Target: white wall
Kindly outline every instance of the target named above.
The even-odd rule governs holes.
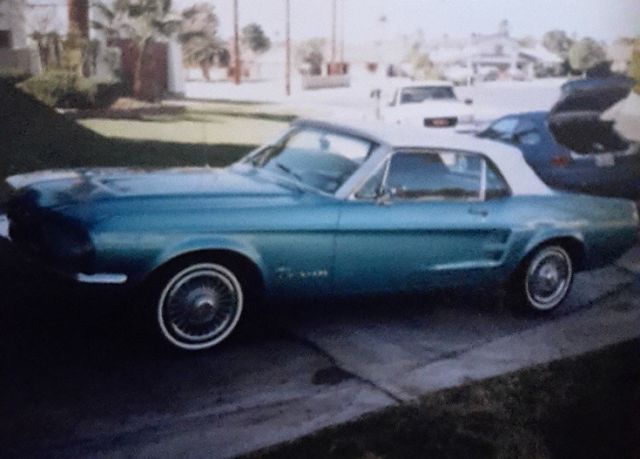
[[[27,40],[25,18],[25,12],[24,3],[19,0],[5,0],[4,2],[0,2],[0,30],[10,30],[12,37],[12,47],[15,49],[19,49],[24,48],[27,44]]]

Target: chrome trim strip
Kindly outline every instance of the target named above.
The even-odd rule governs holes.
[[[9,222],[7,216],[3,214],[0,214],[0,238],[10,239],[9,234],[8,228],[9,226]]]
[[[90,274],[78,273],[73,276],[75,280],[82,283],[97,284],[122,284],[126,283],[127,279],[127,275],[123,274],[113,273],[102,273]]]

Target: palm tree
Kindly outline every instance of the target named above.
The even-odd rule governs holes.
[[[220,41],[198,36],[194,37],[183,43],[183,58],[185,63],[189,66],[198,66],[202,71],[203,76],[208,82],[210,79],[210,69],[213,67],[217,57],[222,58],[223,54],[226,50],[223,43]]]
[[[190,67],[200,67],[206,80],[210,79],[209,73],[210,69],[214,64],[217,58],[222,59],[227,51],[224,42],[217,37],[218,23],[218,19],[215,13],[212,5],[205,3],[200,3],[187,8],[182,13],[183,21],[181,25],[181,29],[178,36],[182,45],[183,59],[186,65]]]
[[[93,5],[104,19],[103,21],[92,21],[92,27],[105,32],[108,39],[118,38],[131,40],[136,47],[137,53],[133,80],[133,96],[140,98],[143,93],[142,71],[150,46],[155,39],[169,36],[180,27],[181,17],[171,11],[171,0],[115,0],[112,7],[109,7],[101,1],[97,1]]]

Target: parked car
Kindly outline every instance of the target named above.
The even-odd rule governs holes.
[[[526,161],[547,185],[560,189],[612,197],[622,197],[636,200],[640,200],[640,149],[620,138],[611,139],[605,148],[601,143],[594,141],[590,149],[590,154],[585,151],[579,153],[558,142],[549,128],[549,112],[539,111],[508,115],[497,120],[484,130],[477,134],[480,138],[492,139],[518,147],[523,154]]]
[[[430,81],[428,82],[413,82],[399,85],[392,89],[387,95],[380,110],[380,116],[381,120],[388,123],[431,128],[456,128],[460,129],[471,128],[474,121],[473,111],[471,107],[472,100],[461,101],[457,98],[452,83],[441,81]]]
[[[197,350],[216,346],[230,334],[257,297],[264,296],[272,302],[282,297],[392,293],[435,289],[508,286],[510,300],[528,310],[541,313],[553,310],[567,297],[575,272],[610,264],[636,241],[639,214],[631,201],[554,192],[541,181],[514,147],[472,137],[390,125],[303,120],[295,122],[278,140],[257,149],[232,166],[221,169],[177,169],[152,172],[131,170],[79,170],[47,179],[45,174],[16,176],[7,181],[18,187],[8,205],[9,233],[13,243],[27,255],[80,283],[111,283],[146,292],[148,300],[139,304],[160,339],[180,349]]]

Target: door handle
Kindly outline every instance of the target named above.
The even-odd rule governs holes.
[[[468,209],[468,213],[473,215],[477,215],[483,217],[487,217],[488,215],[488,211],[485,209],[483,209],[475,208],[472,207]]]

